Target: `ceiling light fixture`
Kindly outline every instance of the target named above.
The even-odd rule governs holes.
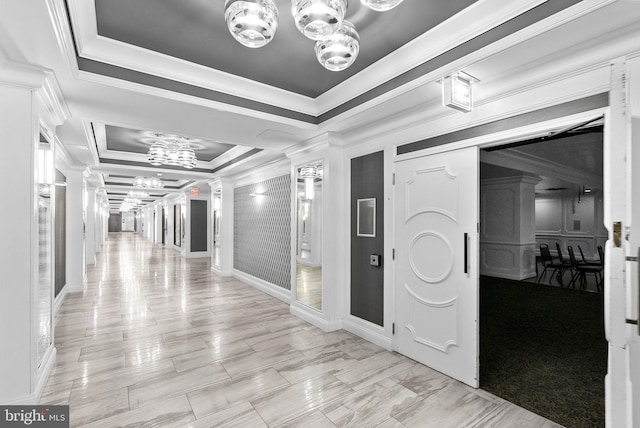
[[[473,108],[473,93],[472,88],[475,83],[479,82],[479,80],[464,72],[459,71],[447,76],[442,79],[442,100],[444,106],[450,107],[463,112],[470,112]]]
[[[150,164],[155,166],[166,165],[180,166],[189,169],[193,169],[196,165],[197,161],[195,153],[193,149],[188,142],[180,142],[176,140],[162,141],[164,140],[156,140],[151,146],[148,153],[148,160]]]
[[[164,187],[164,183],[160,179],[156,177],[149,177],[135,176],[133,183],[133,188],[148,188],[155,189]]]
[[[317,41],[315,45],[315,51],[318,61],[327,69],[331,71],[341,71],[347,68],[354,62],[358,55],[360,38],[353,24],[345,20],[342,24],[338,31],[324,40]]]
[[[359,52],[360,38],[354,25],[344,20],[348,6],[348,0],[292,0],[292,13],[296,27],[303,34],[308,38],[316,41],[315,50],[318,61],[327,69],[331,71],[341,71],[349,67],[355,60]],[[225,20],[232,36],[240,43],[251,48],[256,48],[264,46],[274,38],[278,23],[278,13],[277,8],[273,0],[225,0]],[[361,0],[361,3],[373,10],[378,12],[390,10],[400,4],[404,0]]]
[[[382,12],[390,10],[394,8],[400,4],[404,0],[361,0],[361,3],[365,5],[375,11]]]
[[[324,40],[334,34],[341,26],[345,16],[348,5],[348,0],[292,0],[292,12],[296,26],[301,33],[311,40]]]
[[[140,199],[147,198],[150,196],[149,193],[142,191],[128,191],[127,196],[127,197],[131,198],[135,198]]]
[[[252,48],[258,48],[266,45],[272,40],[276,32],[278,23],[278,10],[273,0],[225,0],[225,20],[231,34],[237,41],[245,46]]]

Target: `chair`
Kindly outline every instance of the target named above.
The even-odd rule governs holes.
[[[576,258],[572,246],[568,245],[567,249],[569,256],[569,262],[571,266],[571,270],[572,274],[571,279],[569,285],[573,287],[578,279],[581,280],[580,284],[581,288],[586,288],[586,279],[583,283],[579,268],[586,265],[579,263]]]
[[[593,274],[596,282],[597,291],[601,291],[602,281],[602,274],[601,274],[603,267],[602,265],[585,264],[577,263],[571,246],[569,246],[568,249],[570,257],[572,264],[575,263],[574,267],[575,271],[570,284],[574,284],[577,279],[581,280],[580,281],[580,289],[586,289],[587,285],[587,274]]]
[[[562,278],[564,274],[567,270],[571,270],[573,273],[572,265],[570,262],[570,260],[566,260],[563,256],[560,246],[560,245],[557,241],[555,244],[559,261],[563,266],[564,267],[560,270],[559,270],[557,278],[560,285],[563,285],[563,280]]]
[[[536,281],[539,283],[545,274],[548,269],[553,269],[549,281],[549,285],[554,276],[563,271],[565,267],[563,263],[553,260],[551,253],[547,244],[540,244],[540,252],[542,261],[543,269]],[[562,284],[560,275],[559,280],[561,285]]]
[[[577,246],[581,256],[581,264],[586,265],[602,266],[602,262],[600,261],[587,261],[582,250],[580,246],[579,245]]]

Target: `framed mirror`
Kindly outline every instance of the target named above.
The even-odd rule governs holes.
[[[53,230],[54,208],[52,201],[55,195],[55,169],[52,145],[41,132],[38,147],[37,169],[38,191],[38,276],[36,302],[35,322],[37,326],[37,363],[39,368],[46,353],[52,344],[52,312],[53,290],[53,279],[54,235]]]
[[[296,170],[296,299],[302,303],[317,310],[322,311],[322,216],[323,194],[323,164],[320,160],[299,166]]]
[[[221,257],[220,234],[221,204],[222,202],[220,189],[215,189],[212,194],[213,203],[212,220],[212,234],[213,232],[212,241],[212,260],[213,266],[220,268],[221,266]]]

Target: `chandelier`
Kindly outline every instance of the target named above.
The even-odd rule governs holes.
[[[131,198],[140,199],[147,198],[150,196],[149,193],[142,191],[128,191],[127,196],[127,197]]]
[[[318,60],[325,68],[331,71],[341,71],[349,67],[355,60],[359,54],[360,38],[354,25],[344,19],[348,5],[348,0],[292,0],[292,13],[295,24],[299,31],[310,39],[315,41],[315,53]],[[258,48],[266,45],[274,38],[278,24],[278,10],[273,0],[225,0],[225,20],[232,36],[245,47]],[[381,12],[389,10],[400,4],[404,0],[360,0],[362,4],[375,11]]]
[[[133,188],[163,188],[164,184],[159,178],[155,177],[148,177],[136,176],[133,181]]]
[[[193,147],[188,138],[184,137],[177,137],[167,136],[158,133],[154,135],[158,138],[152,144],[148,152],[148,160],[150,164],[156,166],[165,165],[180,166],[189,169],[196,167],[197,159]]]

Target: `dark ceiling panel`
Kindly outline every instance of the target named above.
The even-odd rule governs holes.
[[[230,35],[224,21],[224,2],[199,0],[96,0],[98,34],[102,36],[144,48],[314,98],[323,93],[474,3],[477,0],[406,0],[393,10],[383,13],[371,11],[356,0],[350,2],[346,17],[357,27],[361,40],[360,54],[355,63],[347,70],[340,72],[327,71],[317,62],[313,49],[313,41],[306,39],[296,28],[291,15],[291,0],[276,0],[280,15],[278,28],[275,38],[265,48],[253,49],[242,46]]]
[[[155,140],[154,133],[150,131],[137,130],[109,125],[105,125],[107,150],[143,154],[147,153],[151,144]],[[219,143],[213,141],[194,138],[192,140],[195,146],[195,153],[198,160],[205,161],[211,161],[235,146],[232,145]]]

